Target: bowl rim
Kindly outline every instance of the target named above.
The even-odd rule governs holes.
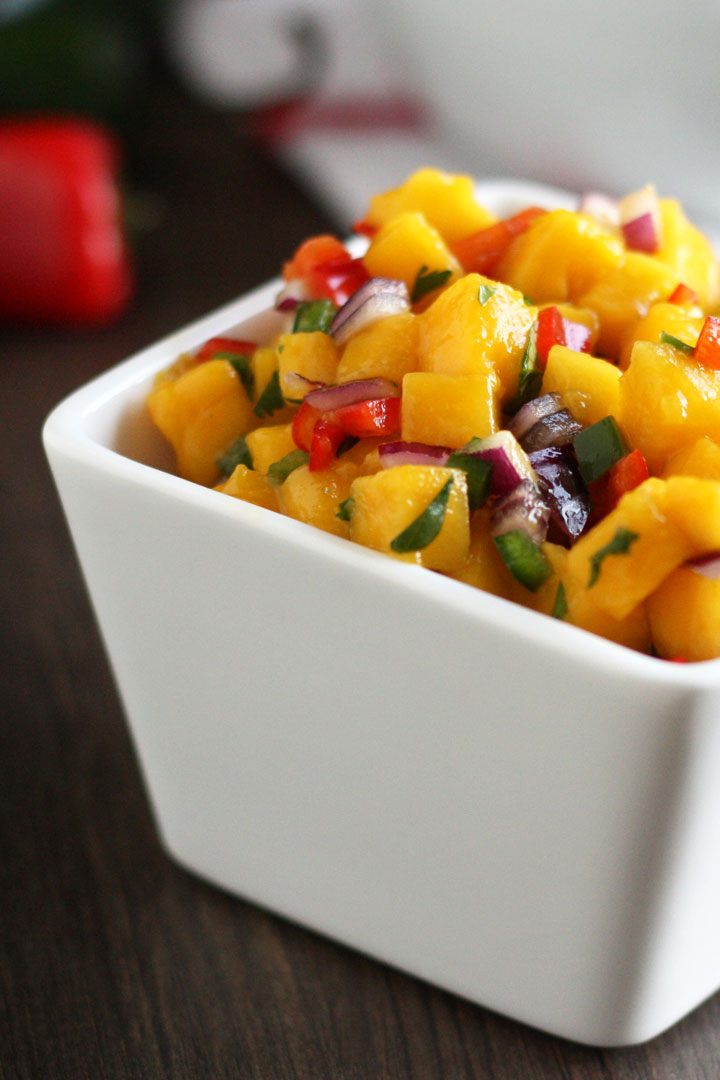
[[[710,690],[720,685],[720,658],[676,664],[635,650],[555,618],[551,644],[548,640],[548,615],[456,580],[398,560],[263,507],[237,500],[125,455],[93,434],[91,421],[107,407],[118,400],[137,405],[145,399],[151,379],[183,352],[194,349],[211,337],[239,330],[245,323],[270,308],[283,280],[278,277],[223,305],[144,348],[74,390],[54,407],[42,427],[42,439],[49,459],[68,459],[119,483],[148,488],[161,495],[235,522],[239,528],[250,528],[354,572],[370,574],[398,592],[424,598],[429,604],[452,608],[463,620],[491,622],[499,632],[521,638],[519,644],[552,647],[571,663],[583,662],[603,673],[692,690]],[[566,207],[576,205],[578,197],[556,188],[517,180],[494,179],[475,184],[479,198],[500,216],[532,203]],[[349,243],[355,252],[360,252],[365,242],[354,237]]]

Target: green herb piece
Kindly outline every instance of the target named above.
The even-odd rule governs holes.
[[[354,504],[354,499],[352,496],[340,502],[336,516],[337,518],[344,521],[350,521]]]
[[[222,351],[214,355],[213,359],[223,359],[230,363],[237,373],[249,397],[252,398],[254,391],[254,375],[251,362],[252,358],[247,354]]]
[[[478,294],[478,300],[481,306],[483,306],[494,296],[497,291],[497,288],[484,283],[479,287]]]
[[[313,332],[318,331],[329,333],[337,308],[329,299],[312,300],[299,303],[296,312],[293,328],[293,333],[302,332]]]
[[[391,542],[390,547],[395,553],[406,553],[421,550],[428,546],[436,537],[442,528],[453,479],[450,477],[422,513],[404,530]]]
[[[672,335],[663,331],[660,335],[659,339],[660,343],[669,344],[688,355],[693,355],[694,351],[694,347]]]
[[[541,387],[543,374],[538,365],[538,359],[536,339],[537,331],[537,322],[530,328],[527,344],[522,358],[519,375],[517,395],[509,405],[507,410],[511,413],[517,412],[521,406],[539,395]]]
[[[423,265],[418,272],[411,293],[410,299],[413,304],[418,302],[430,293],[444,285],[452,273],[451,269],[430,271],[427,266]]]
[[[251,454],[244,437],[241,436],[235,440],[225,452],[216,459],[216,463],[219,470],[223,476],[229,477],[237,466],[241,463],[251,470],[254,468]]]
[[[530,307],[534,306],[534,303],[532,299],[526,295],[523,295],[523,301],[525,305],[525,306]]]
[[[485,503],[489,494],[492,469],[491,463],[461,450],[452,452],[446,463],[448,467],[461,469],[466,473],[467,481],[469,510],[473,511]]]
[[[540,547],[521,528],[493,538],[494,542],[507,568],[517,580],[529,590],[535,592],[550,575],[552,570]]]
[[[289,475],[299,467],[309,462],[309,454],[301,449],[296,449],[288,453],[281,459],[271,464],[268,469],[267,476],[268,482],[277,486],[282,485]]]
[[[633,532],[621,526],[617,530],[612,539],[603,547],[596,552],[590,559],[591,571],[587,587],[590,588],[594,586],[599,578],[600,568],[603,561],[608,555],[620,555],[628,554],[633,543],[639,538],[639,534]]]
[[[284,401],[280,387],[279,374],[276,369],[260,395],[254,407],[253,411],[256,416],[261,417],[269,416],[284,406]]]
[[[611,469],[613,465],[629,452],[617,423],[613,416],[608,416],[581,431],[572,439],[582,479],[588,484],[598,479]]]
[[[551,613],[552,617],[556,618],[560,620],[564,620],[568,611],[568,607],[565,586],[561,580],[558,585],[553,606]]]

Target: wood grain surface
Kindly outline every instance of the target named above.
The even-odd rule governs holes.
[[[160,849],[127,730],[40,444],[41,421],[59,398],[147,343],[268,278],[303,235],[334,226],[293,181],[242,135],[236,119],[208,114],[165,85],[152,94],[131,146],[131,182],[163,208],[161,222],[137,242],[139,282],[135,303],[120,323],[99,333],[6,328],[0,338],[0,496],[2,718],[0,728],[0,1076],[4,1080],[217,1080],[302,1078],[476,1080],[716,1080],[720,1075],[720,995],[648,1046],[610,1051],[583,1048],[539,1033],[390,969],[211,887],[176,867]]]

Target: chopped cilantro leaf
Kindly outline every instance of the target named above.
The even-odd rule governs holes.
[[[309,453],[300,449],[296,449],[288,453],[281,459],[271,464],[268,469],[267,476],[267,480],[271,483],[277,486],[282,485],[289,475],[296,469],[309,462]]]
[[[492,538],[505,564],[514,577],[530,591],[535,592],[552,572],[551,568],[540,547],[520,528]]]
[[[406,553],[421,550],[428,546],[436,537],[442,527],[453,480],[451,476],[421,514],[391,542],[390,546],[393,551],[399,553]]]
[[[293,333],[318,331],[329,333],[337,309],[329,298],[298,303],[293,328]]]
[[[351,496],[340,503],[336,515],[337,518],[344,521],[350,521],[354,504],[354,498]]]
[[[241,464],[252,470],[253,464],[251,453],[244,437],[241,436],[233,442],[225,452],[216,459],[216,463],[219,470],[223,476],[229,477],[237,466]]]
[[[276,369],[260,395],[254,407],[253,411],[255,415],[261,418],[272,414],[283,407],[284,401],[280,387],[279,378],[279,374]]]
[[[694,352],[694,347],[674,336],[664,331],[660,333],[659,342],[671,345],[688,355],[692,355]]]
[[[561,580],[558,585],[553,606],[551,613],[552,617],[556,618],[560,620],[564,620],[568,611],[568,605],[564,583]]]
[[[213,359],[223,359],[230,363],[238,375],[245,390],[249,397],[252,397],[254,390],[254,375],[251,363],[251,356],[243,353],[235,353],[227,351],[221,351],[214,355]]]
[[[497,288],[484,283],[479,287],[478,294],[478,300],[481,306],[483,306],[495,295]]]
[[[538,359],[536,339],[537,331],[537,322],[530,329],[526,346],[521,363],[518,384],[518,391],[516,396],[507,408],[510,413],[516,413],[521,406],[539,395],[541,387],[543,374],[538,365]]]
[[[639,534],[633,532],[622,526],[617,529],[612,539],[592,556],[590,560],[591,568],[590,576],[587,587],[590,588],[595,585],[599,577],[601,564],[608,555],[617,555],[628,554],[633,543],[639,538]]]
[[[492,466],[489,462],[464,451],[460,450],[451,453],[446,463],[448,467],[461,469],[466,473],[468,490],[468,499],[469,509],[472,511],[483,505],[489,495]]]
[[[451,275],[451,269],[430,271],[427,266],[423,265],[418,272],[411,293],[410,299],[413,304],[418,302],[427,295],[443,285]]]

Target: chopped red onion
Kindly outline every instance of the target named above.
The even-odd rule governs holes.
[[[393,466],[410,464],[421,465],[435,465],[444,466],[452,452],[450,448],[416,442],[393,441],[380,446],[378,450],[381,464],[383,468],[388,468]]]
[[[390,315],[403,313],[410,310],[410,298],[405,282],[394,279],[375,277],[361,285],[338,311],[333,320],[330,332],[337,344],[343,344],[348,338],[361,329],[380,319]]]
[[[521,481],[528,479],[534,482],[535,474],[527,455],[521,447],[513,434],[508,429],[503,429],[484,439],[475,439],[462,448],[463,452],[486,461],[492,466],[490,485],[490,494],[504,496],[513,490]]]
[[[321,411],[333,410],[362,401],[379,399],[400,396],[400,390],[396,384],[385,378],[371,378],[373,379],[356,380],[342,384],[322,387],[311,391],[305,397],[306,402]]]
[[[509,424],[508,428],[518,440],[522,439],[523,435],[533,427],[536,422],[553,413],[560,411],[563,407],[562,398],[558,393],[549,393],[533,399],[523,405],[513,417]]]
[[[493,537],[502,535],[515,530],[521,530],[537,544],[543,543],[547,534],[550,517],[550,509],[531,479],[524,479],[512,491],[497,502],[492,512],[490,520],[490,532]]]
[[[575,420],[568,410],[563,409],[544,417],[533,425],[525,434],[520,441],[522,447],[528,454],[552,446],[560,446],[569,444],[582,429],[582,425]]]
[[[660,206],[656,190],[651,184],[625,197],[620,203],[620,223],[627,247],[632,250],[653,254],[657,252],[661,245],[661,221]]]
[[[587,490],[578,470],[573,449],[569,446],[552,446],[530,454],[530,461],[538,476],[538,487],[550,509],[552,521],[564,539],[574,540],[583,532],[591,512],[591,505]]]
[[[588,192],[583,195],[579,203],[578,212],[589,216],[602,226],[609,229],[618,228],[620,219],[620,214],[618,202],[605,194],[597,192]]]
[[[283,387],[285,399],[293,401],[302,400],[311,392],[323,388],[326,384],[319,381],[315,381],[311,380],[297,372],[288,372],[283,377]]]
[[[686,564],[691,570],[711,580],[720,580],[720,552],[715,552],[708,555],[699,556],[688,561]]]

